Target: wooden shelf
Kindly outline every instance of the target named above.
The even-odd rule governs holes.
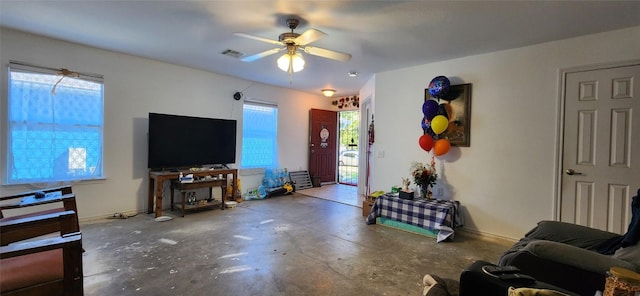
[[[219,206],[221,210],[224,210],[224,203],[221,201],[217,201],[213,200],[212,188],[215,187],[220,186],[223,200],[226,195],[227,178],[221,178],[223,179],[202,180],[189,183],[183,183],[178,180],[171,180],[171,184],[170,188],[171,192],[171,210],[177,209],[181,211],[184,218],[185,212],[202,209],[210,209]],[[186,196],[187,193],[199,188],[208,188],[208,199],[204,199],[196,200],[196,204],[188,204]],[[179,202],[174,200],[174,191],[176,190],[180,192]],[[208,202],[202,204],[203,200]],[[198,201],[202,202],[198,203]]]
[[[202,200],[197,200],[195,204],[191,204],[185,203],[185,211],[188,211],[204,209],[209,209],[217,207],[223,208],[222,201],[217,200],[207,201],[204,203],[201,203]],[[181,210],[182,204],[181,202],[174,202],[174,206],[177,210]]]

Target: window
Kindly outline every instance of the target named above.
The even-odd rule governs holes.
[[[102,163],[103,151],[103,82],[101,76],[80,74],[62,75],[60,71],[11,62],[9,66],[9,76],[7,150],[7,166],[6,183],[11,184],[38,183],[83,180],[103,177]]]
[[[278,165],[277,152],[277,119],[278,111],[277,106],[250,102],[245,102],[243,106],[243,134],[241,168],[276,168]]]

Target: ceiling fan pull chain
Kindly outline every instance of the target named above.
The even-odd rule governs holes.
[[[292,85],[292,80],[293,66],[293,62],[291,58],[292,57],[289,57],[290,61],[289,63],[288,72],[290,80],[290,85]]]

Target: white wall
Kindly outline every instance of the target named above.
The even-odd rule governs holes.
[[[447,184],[445,195],[461,201],[466,213],[466,228],[509,238],[518,238],[540,219],[553,219],[556,165],[558,112],[558,73],[561,68],[626,60],[640,58],[640,27],[522,48],[424,65],[377,74],[360,93],[361,101],[371,97],[375,116],[376,138],[372,160],[372,190],[387,190],[409,174],[410,161],[428,161],[427,154],[418,147],[417,141],[422,131],[419,124],[424,90],[431,79],[438,75],[446,75],[455,84],[472,82],[471,148],[454,148],[439,161],[440,172]],[[45,38],[2,28],[0,32],[0,62],[4,68],[10,59],[50,67],[62,67],[77,71],[103,74],[105,78],[105,152],[104,157],[106,180],[74,184],[81,218],[108,216],[115,212],[146,210],[147,181],[146,154],[147,112],[157,112],[212,117],[240,119],[241,103],[233,101],[232,93],[247,88],[252,82],[146,59]],[[331,109],[330,99],[287,89],[256,84],[244,91],[246,96],[279,104],[280,164],[292,170],[307,169],[308,113],[309,108]],[[6,70],[0,72],[1,92],[0,139],[0,177],[4,180],[6,161],[6,92],[7,80]],[[4,195],[33,188],[22,186],[0,186],[0,194]],[[261,177],[246,177],[242,179],[244,189],[257,185]]]
[[[629,60],[640,58],[640,27],[586,36],[538,45],[429,64],[376,74],[375,84],[375,110],[376,136],[372,190],[389,190],[392,185],[399,185],[402,177],[408,177],[411,161],[429,161],[429,157],[418,145],[418,139],[422,132],[420,122],[423,116],[421,110],[425,89],[433,77],[444,74],[455,84],[472,83],[471,146],[467,148],[453,147],[448,154],[438,159],[439,174],[444,180],[445,196],[459,200],[464,208],[467,229],[509,238],[519,238],[540,220],[554,218],[557,169],[557,136],[559,123],[559,71],[564,68]]]
[[[281,166],[292,170],[307,169],[308,113],[311,108],[327,109],[331,107],[330,99],[288,89],[269,86],[244,80],[133,56],[79,45],[2,28],[0,32],[0,58],[3,69],[0,73],[2,87],[0,120],[1,142],[6,142],[7,75],[6,67],[10,59],[48,67],[63,68],[81,72],[104,74],[105,91],[104,100],[105,118],[104,125],[104,170],[107,180],[74,184],[81,219],[108,216],[116,212],[129,212],[147,210],[147,144],[148,112],[154,112],[238,120],[241,127],[242,101],[234,101],[231,94],[242,89],[246,97],[277,103],[279,108],[279,158]],[[0,186],[0,194],[5,195],[20,191],[37,189],[29,186]],[[6,145],[1,144],[0,178],[5,181],[6,165]],[[257,187],[262,175],[242,179],[243,188]],[[169,190],[165,188],[165,197],[163,205],[167,207]],[[241,144],[241,130],[239,129],[238,152]]]

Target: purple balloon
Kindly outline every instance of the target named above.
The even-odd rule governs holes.
[[[437,115],[439,107],[437,102],[433,100],[428,100],[423,103],[422,110],[425,117],[429,120],[430,120]]]

